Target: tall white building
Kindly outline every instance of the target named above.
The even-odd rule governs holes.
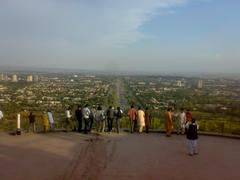
[[[33,82],[33,76],[32,75],[28,75],[27,78],[27,82]]]
[[[18,78],[16,74],[15,73],[12,77],[12,82],[18,82]]]
[[[199,88],[203,88],[203,80],[199,80],[198,83],[197,87]]]
[[[4,81],[4,74],[0,74],[0,81]]]

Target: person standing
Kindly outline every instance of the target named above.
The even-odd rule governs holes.
[[[35,126],[35,116],[31,111],[28,117],[29,119],[29,126],[28,131],[29,133],[31,129],[32,132],[35,132],[36,131]]]
[[[91,132],[95,118],[96,118],[96,110],[95,106],[93,106],[90,111],[89,120],[89,127],[88,131]]]
[[[70,129],[73,130],[74,129],[72,119],[71,108],[70,107],[65,111],[66,121],[66,126],[65,127],[67,132],[69,131],[69,127],[70,125]]]
[[[187,122],[186,127],[186,135],[187,139],[188,153],[190,156],[198,154],[197,149],[198,132],[199,126],[196,122],[196,121],[193,117],[191,121]]]
[[[183,108],[181,108],[179,113],[177,115],[177,134],[181,134],[179,133],[184,134],[185,133],[185,129],[186,119],[186,115]]]
[[[141,107],[139,107],[137,113],[137,117],[139,128],[139,133],[142,133],[143,129],[145,126],[145,114],[143,110],[142,111]]]
[[[80,106],[79,105],[75,112],[75,116],[78,123],[78,132],[82,132],[82,107]]]
[[[89,123],[89,117],[91,112],[89,108],[88,109],[88,104],[86,104],[84,108],[82,110],[82,114],[84,122],[84,133],[87,134],[89,129],[89,125],[90,121]]]
[[[119,107],[117,107],[117,109],[115,113],[116,121],[116,128],[118,134],[120,131],[120,121],[123,115],[123,112],[121,108]]]
[[[149,133],[149,129],[151,125],[151,122],[152,116],[151,112],[148,107],[146,107],[145,112],[145,124],[146,128],[145,126],[146,130],[146,133]]]
[[[97,132],[104,132],[105,128],[105,122],[104,109],[103,111],[101,106],[98,106],[96,113],[96,117],[97,129],[96,127]]]
[[[53,114],[50,109],[49,111],[48,109],[48,114],[47,112],[48,116],[48,120],[50,125],[50,130],[52,130],[53,132],[54,128],[54,121]]]
[[[130,125],[130,132],[132,133],[136,131],[137,121],[137,111],[134,107],[133,105],[132,105],[128,112],[128,114]]]
[[[3,114],[3,113],[0,109],[0,120],[2,120],[4,115]]]
[[[111,132],[112,131],[114,116],[114,107],[110,106],[109,107],[107,111],[107,118],[108,128],[108,132]]]
[[[165,124],[166,136],[169,137],[171,136],[171,134],[173,127],[173,121],[171,109],[172,108],[168,108],[166,113],[165,114]]]
[[[188,110],[187,108],[186,114],[185,112],[186,116],[186,123],[191,121],[193,117],[192,113],[189,108]]]
[[[43,124],[43,129],[44,133],[47,133],[49,127],[49,123],[47,113],[45,112],[44,111],[42,116]]]

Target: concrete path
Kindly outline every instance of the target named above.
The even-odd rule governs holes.
[[[214,179],[221,180],[240,180],[240,140],[227,138],[216,137],[200,136],[199,145],[199,154],[192,157],[188,156],[186,152],[185,137],[174,135],[168,138],[161,134],[133,134],[123,133],[119,135],[115,134],[107,134],[99,136],[94,134],[86,135],[75,133],[61,133],[38,134],[29,134],[18,136],[11,136],[0,133],[0,180],[69,180],[73,179],[81,180],[85,180],[89,179],[94,180],[146,180],[176,180],[180,179],[187,180],[210,180]]]

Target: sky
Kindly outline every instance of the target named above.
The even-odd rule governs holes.
[[[177,73],[191,72],[204,73],[239,73],[240,65],[240,0],[235,0],[0,0],[0,66],[55,68],[83,69],[88,70],[121,71]]]

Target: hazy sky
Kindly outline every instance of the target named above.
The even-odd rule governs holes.
[[[239,72],[240,66],[240,0],[234,0],[0,0],[0,66],[54,67],[59,68],[69,68],[105,70],[127,70],[157,72],[218,72],[235,73]]]

